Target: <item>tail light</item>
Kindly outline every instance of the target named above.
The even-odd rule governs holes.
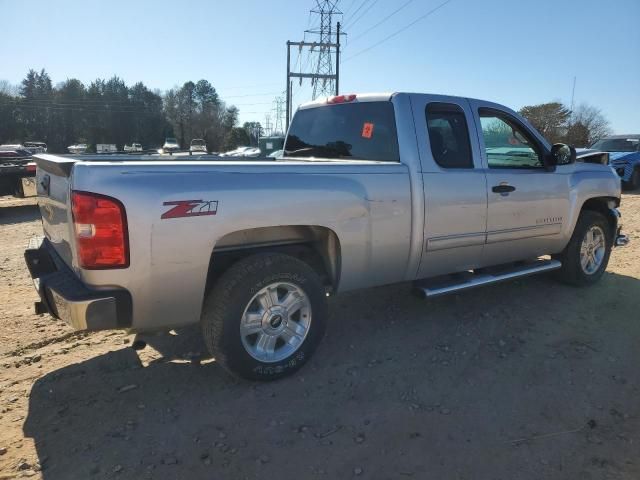
[[[357,97],[355,94],[350,94],[348,95],[341,95],[330,97],[327,99],[327,103],[330,104],[336,104],[347,103],[355,101]]]
[[[29,163],[28,165],[27,163],[25,170],[28,172],[36,172],[36,164],[34,163]]]
[[[125,209],[121,202],[113,198],[93,193],[73,191],[72,196],[72,209],[76,244],[80,266],[86,269],[104,269],[125,268],[129,266],[129,256],[128,233]]]

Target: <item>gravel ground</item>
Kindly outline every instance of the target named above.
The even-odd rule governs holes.
[[[21,256],[28,239],[42,230],[34,200],[0,199],[0,468],[0,478],[28,477],[50,479],[243,478],[492,479],[640,479],[640,216],[640,195],[629,194],[623,198],[623,221],[633,244],[614,252],[607,274],[599,284],[587,289],[570,288],[545,277],[532,278],[429,301],[412,296],[409,284],[373,289],[331,298],[328,334],[311,362],[295,376],[272,384],[255,384],[232,379],[206,356],[195,329],[153,338],[152,346],[139,353],[128,347],[131,337],[121,332],[75,334],[63,323],[32,314],[36,296]]]

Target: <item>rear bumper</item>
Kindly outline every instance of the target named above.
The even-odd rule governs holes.
[[[120,288],[100,289],[94,289],[84,284],[66,264],[59,257],[46,238],[40,245],[32,245],[25,252],[25,260],[42,302],[36,306],[36,313],[48,312],[53,316],[64,321],[76,330],[96,331],[98,330],[123,329],[131,327],[132,311],[132,302],[130,293],[125,289]]]

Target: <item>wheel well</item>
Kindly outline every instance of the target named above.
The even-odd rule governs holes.
[[[337,235],[331,230],[325,227],[313,226],[278,226],[276,227],[264,227],[239,231],[226,235],[218,240],[210,258],[206,286],[207,292],[226,271],[226,270],[239,260],[258,253],[276,252],[285,254],[300,259],[312,267],[320,277],[325,286],[332,290],[336,290],[339,282],[340,262],[340,245]]]
[[[613,237],[616,233],[617,223],[618,219],[612,211],[612,208],[618,207],[619,200],[613,197],[597,197],[587,200],[583,205],[582,210],[591,210],[600,213],[605,216],[610,226]]]

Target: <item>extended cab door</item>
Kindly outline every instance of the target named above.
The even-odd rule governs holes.
[[[473,118],[468,101],[460,98],[430,95],[413,95],[411,100],[421,165],[425,204],[424,238],[423,251],[417,278],[424,278],[437,275],[476,268],[481,264],[486,233],[487,209],[487,187]]]
[[[482,151],[482,160],[485,168],[488,187],[487,243],[484,252],[484,262],[488,265],[520,260],[556,252],[562,248],[563,239],[562,234],[563,224],[569,220],[569,175],[562,167],[552,170],[545,168],[545,162],[550,150],[548,143],[513,112],[503,107],[486,102],[470,100]]]

